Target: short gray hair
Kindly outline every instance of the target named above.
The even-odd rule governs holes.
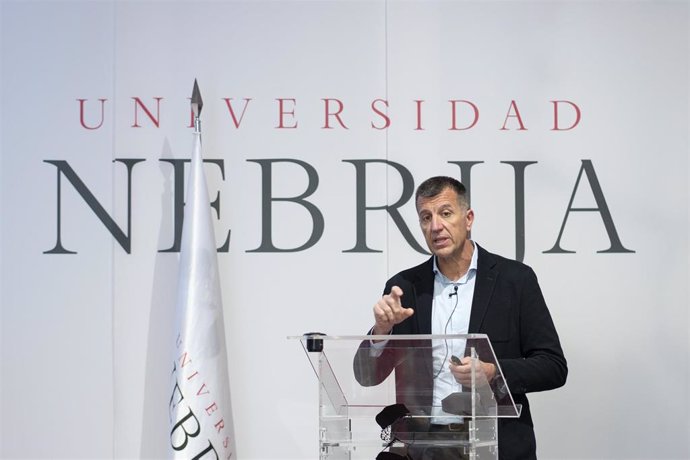
[[[448,176],[436,176],[428,179],[421,183],[416,190],[415,199],[416,206],[420,198],[433,198],[448,188],[449,188],[457,193],[459,206],[469,209],[469,203],[467,197],[467,191],[464,185],[456,179]]]

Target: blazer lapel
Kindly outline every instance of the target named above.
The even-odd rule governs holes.
[[[412,283],[415,299],[415,313],[412,318],[415,318],[416,333],[421,334],[431,334],[434,279],[432,256],[427,262],[420,266],[416,273]],[[428,379],[428,390],[429,400],[427,404],[431,405],[431,389],[433,385],[433,360],[431,350],[431,340],[428,343],[418,344],[428,349],[428,354],[422,361],[424,364],[424,371],[419,368],[418,372],[426,372],[426,376]]]
[[[416,275],[413,285],[415,292],[416,311],[414,317],[416,317],[417,327],[417,333],[422,334],[431,334],[432,306],[433,299],[434,279],[432,258],[426,263],[422,265]]]
[[[477,249],[479,250],[475,286],[468,330],[469,333],[480,333],[485,315],[487,311],[495,285],[498,273],[494,268],[496,261],[487,251],[477,245]]]

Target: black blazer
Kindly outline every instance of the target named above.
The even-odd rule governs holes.
[[[490,253],[477,245],[478,261],[474,295],[470,316],[469,333],[480,333],[488,335],[515,403],[523,405],[520,419],[499,419],[499,458],[503,460],[514,459],[536,459],[536,445],[532,421],[526,393],[552,389],[564,385],[567,375],[567,363],[562,351],[558,336],[533,270],[524,264]],[[430,334],[434,283],[433,262],[431,258],[424,263],[396,274],[386,284],[383,294],[388,294],[394,285],[403,289],[402,306],[415,308],[415,314],[394,327],[393,334]],[[431,405],[430,397],[433,386],[433,375],[428,371],[428,379],[419,380],[419,366],[430,366],[429,348],[425,348],[424,356],[417,357],[414,371],[407,365],[396,367],[396,389],[398,402],[412,406]],[[364,342],[354,362],[355,377],[363,385],[374,385],[383,381],[395,367],[394,361],[390,366],[372,365],[367,348],[369,342]],[[404,374],[414,372],[416,379]],[[410,388],[410,382],[414,382],[415,389]]]

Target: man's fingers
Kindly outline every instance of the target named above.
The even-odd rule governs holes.
[[[375,319],[381,322],[388,322],[396,324],[410,317],[415,313],[413,308],[391,307],[389,304],[385,303],[383,305],[379,304],[376,304],[374,309]]]
[[[374,314],[376,323],[381,330],[386,329],[390,330],[393,326],[412,316],[415,310],[411,308],[404,308],[401,303],[401,297],[403,293],[402,289],[397,286],[393,286],[390,293],[381,297],[374,307]]]
[[[391,290],[390,295],[393,299],[395,301],[399,303],[401,298],[403,294],[403,292],[401,288],[397,286],[393,286]]]
[[[383,306],[380,302],[375,305],[375,316],[377,321],[388,323],[389,322],[393,322],[394,318],[394,315],[391,309],[387,304],[383,303]]]

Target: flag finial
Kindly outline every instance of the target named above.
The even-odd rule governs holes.
[[[191,101],[191,107],[194,117],[195,132],[200,132],[200,114],[203,106],[203,102],[198,85],[197,81],[195,78]]]

